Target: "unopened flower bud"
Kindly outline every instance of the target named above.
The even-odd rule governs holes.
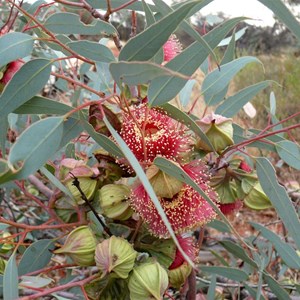
[[[258,210],[264,209],[272,207],[272,204],[269,199],[264,192],[259,182],[257,181],[253,186],[253,187],[249,193],[244,199],[244,204],[250,208]]]
[[[66,186],[70,191],[74,198],[78,204],[82,204],[85,202],[84,201],[80,192],[77,186],[75,185],[74,184],[75,178],[77,178],[79,183],[79,186],[82,191],[88,200],[92,199],[93,196],[95,192],[97,184],[97,180],[92,177],[94,177],[94,173],[92,169],[87,166],[81,166],[74,168],[68,175],[66,180],[64,181]]]
[[[102,278],[108,274],[113,273],[118,277],[124,279],[128,277],[129,272],[133,269],[134,263],[137,253],[133,248],[133,247],[128,241],[121,237],[111,236],[110,238],[105,240],[97,245],[95,253],[95,260],[98,267],[102,274]]]
[[[99,201],[104,215],[110,218],[120,220],[125,220],[129,218],[133,213],[131,209],[127,200],[130,195],[131,191],[129,187],[125,185],[121,184],[107,184],[100,189],[99,194]]]
[[[214,148],[218,153],[234,143],[233,138],[233,134],[232,119],[228,118],[213,113],[206,116],[200,120],[197,121],[197,123],[202,130],[203,130],[207,137],[210,141]],[[212,151],[210,147],[203,140],[199,140],[197,144],[199,148],[205,151]]]
[[[151,262],[144,263],[139,266],[135,267],[131,276],[130,277],[128,285],[130,292],[130,300],[137,300],[144,299],[142,300],[153,299],[160,300],[168,286],[168,273],[158,262],[154,261],[149,261]]]
[[[93,233],[88,226],[81,226],[72,231],[68,236],[64,244],[61,248],[54,251],[54,253],[59,254],[65,254],[71,257],[76,264],[80,266],[87,266],[94,265],[95,261],[94,258],[95,250],[97,242]]]
[[[3,232],[0,236],[0,240],[3,239],[5,239],[5,241],[2,241],[0,244],[0,253],[6,253],[8,252],[14,247],[13,243],[13,239],[12,238],[8,238],[12,235],[8,232]]]
[[[176,268],[168,271],[170,286],[171,286],[177,289],[181,289],[180,288],[186,281],[192,270],[192,267],[186,262],[183,263],[183,264]]]
[[[2,91],[4,87],[11,79],[18,70],[24,65],[24,61],[22,59],[18,59],[18,60],[12,62],[7,65],[5,69],[0,72],[0,92]]]
[[[172,198],[172,197],[180,192],[183,186],[183,183],[175,178],[175,177],[170,176],[162,171],[156,166],[152,165],[147,169],[146,173],[147,177],[149,180],[157,196],[163,198]]]

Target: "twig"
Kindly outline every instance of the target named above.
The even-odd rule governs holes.
[[[29,182],[33,184],[37,189],[49,199],[53,196],[53,191],[50,189],[41,181],[35,176],[33,175],[29,175],[28,178]]]
[[[72,185],[73,185],[77,188],[81,195],[81,197],[85,202],[91,210],[103,228],[103,229],[107,234],[107,235],[111,236],[112,235],[109,229],[102,220],[100,216],[99,216],[97,212],[91,204],[82,190],[80,186],[80,183],[77,177],[75,177],[70,171],[70,174],[73,179]]]

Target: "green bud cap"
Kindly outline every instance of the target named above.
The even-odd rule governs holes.
[[[220,152],[226,148],[234,143],[233,138],[233,132],[232,119],[228,118],[213,113],[206,116],[202,119],[197,121],[197,123],[204,132],[217,152]],[[211,151],[210,147],[203,141],[201,139],[196,145],[201,149],[207,151]]]
[[[95,264],[94,256],[97,243],[96,239],[93,233],[88,226],[81,226],[72,231],[68,236],[64,244],[61,248],[54,251],[54,253],[59,254],[64,254],[69,255],[76,264],[80,266],[89,266]]]
[[[129,187],[125,185],[121,184],[107,184],[100,189],[99,194],[99,201],[104,215],[110,218],[120,220],[125,220],[129,218],[133,213],[131,209],[127,200],[129,198],[131,191]]]
[[[0,274],[4,274],[5,268],[7,264],[7,261],[0,257]]]
[[[175,195],[180,192],[183,186],[183,183],[175,178],[171,176],[170,176],[162,171],[156,166],[152,165],[147,169],[146,173],[147,177],[149,180],[157,196],[163,198],[171,198]]]
[[[6,253],[10,251],[14,246],[12,242],[13,242],[13,239],[9,239],[9,237],[12,235],[8,232],[4,232],[0,235],[0,239],[5,239],[6,237],[6,240],[2,242],[1,241],[0,248],[0,253]]]
[[[108,274],[113,273],[118,277],[123,279],[127,278],[129,273],[133,268],[135,260],[137,253],[133,248],[133,247],[128,241],[121,237],[111,236],[110,238],[105,240],[96,246],[95,258],[96,264],[102,273],[102,278]]]
[[[141,299],[145,300],[149,299],[153,300],[154,299],[158,300],[162,299],[162,297],[168,286],[168,273],[158,262],[154,261],[150,261],[134,268],[133,273],[130,277],[128,285],[130,292],[130,299],[133,300],[141,300]]]
[[[192,270],[192,267],[186,262],[183,263],[183,264],[176,268],[168,271],[170,286],[171,286],[177,289],[181,289],[180,288],[186,281]]]
[[[250,208],[257,210],[260,210],[272,207],[272,204],[269,199],[264,192],[259,182],[257,181],[249,193],[244,199],[244,204]]]

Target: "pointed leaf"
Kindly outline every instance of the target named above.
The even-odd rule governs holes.
[[[236,268],[209,266],[199,266],[200,271],[218,275],[218,276],[222,276],[238,282],[245,281],[248,279],[248,274],[241,270]]]
[[[101,44],[95,42],[87,41],[74,41],[76,42],[71,42],[66,45],[71,49],[84,57],[85,57],[94,61],[106,62],[108,63],[116,60],[111,50],[107,47]]]
[[[203,82],[202,87],[202,94],[204,95],[205,101],[207,105],[211,105],[212,97],[224,89],[227,86],[233,77],[243,68],[249,63],[253,62],[262,63],[255,57],[249,57],[245,56],[237,59],[224,65],[220,67],[220,71],[218,68],[213,71],[206,76]],[[213,103],[216,104],[218,103]]]
[[[199,4],[199,0],[187,2],[183,5],[173,12],[169,14],[154,24],[150,26],[144,31],[128,41],[126,45],[123,48],[120,53],[119,60],[132,61],[145,61],[151,59],[160,49],[168,39],[169,37],[177,27],[184,19],[192,8],[197,4]]]
[[[228,251],[234,255],[255,268],[257,268],[257,266],[256,262],[249,257],[243,248],[239,245],[230,241],[221,241],[220,244]]]
[[[8,261],[4,272],[3,279],[3,295],[4,299],[12,300],[19,299],[18,282],[18,271],[16,263],[15,253],[13,253],[10,257]]]
[[[253,98],[261,91],[269,86],[273,82],[268,80],[267,81],[263,81],[247,87],[241,90],[235,94],[227,98],[223,103],[218,106],[215,112],[217,114],[224,115],[222,116],[228,117],[232,117],[247,103]]]
[[[81,22],[79,15],[72,13],[54,13],[45,21],[44,26],[49,30],[55,33],[64,34],[72,34],[95,35],[107,35],[116,36],[117,32],[115,28],[110,24],[102,20],[96,19],[91,23],[87,25]]]
[[[267,274],[265,274],[263,275],[264,279],[273,293],[275,294],[278,300],[282,300],[291,299],[289,295],[279,284],[273,277]]]
[[[4,35],[0,37],[0,67],[4,66],[8,63],[20,58],[30,55],[31,51],[32,51],[33,47],[34,40],[32,36],[23,33],[17,32],[13,32]]]
[[[292,203],[286,191],[283,186],[279,185],[276,176],[275,170],[269,161],[265,158],[256,158],[257,172],[260,183],[264,191],[272,203],[290,235],[294,240],[298,248],[300,248],[300,234],[299,236],[300,228],[300,223],[295,208]]]
[[[0,98],[0,118],[12,112],[27,101],[37,94],[44,86],[47,82],[49,78],[51,70],[51,61],[44,59],[37,59],[30,61],[21,67],[19,71],[15,74],[6,86]]]
[[[300,148],[296,143],[289,141],[282,141],[275,144],[276,149],[278,154],[282,160],[292,167],[298,170],[300,170]]]
[[[111,63],[109,67],[111,74],[118,85],[121,87],[123,82],[129,85],[139,85],[137,84],[147,83],[152,80],[158,77],[167,76],[172,76],[188,79],[187,77],[181,74],[168,69],[160,65],[150,62],[114,62],[116,63]]]
[[[24,178],[38,170],[58,149],[62,138],[64,121],[64,117],[49,117],[33,124],[24,131],[13,145],[9,154],[8,161],[11,166],[15,165],[17,169],[17,178]]]
[[[197,42],[196,41],[164,66],[170,69],[179,72],[184,75],[191,76],[205,60],[210,53],[202,45]],[[181,79],[173,77],[167,78],[162,77],[151,82],[148,92],[148,99],[151,106],[162,105],[175,97],[184,86],[186,82]],[[209,44],[212,49],[214,49],[226,34],[244,18],[236,18],[227,21],[213,29],[208,34],[204,36],[205,41]]]
[[[294,269],[300,269],[300,258],[296,251],[288,244],[281,240],[280,237],[264,226],[261,225],[257,223],[252,222],[248,222],[257,230],[260,231],[263,237],[264,237],[271,242],[274,246],[277,252],[281,257],[284,261],[287,266]]]
[[[199,137],[214,151],[214,148],[210,141],[205,134],[192,118],[184,112],[172,105],[167,103],[161,106],[162,110],[163,110],[172,118],[182,123],[188,127],[190,129]]]
[[[185,259],[190,265],[194,267],[193,263],[189,257],[184,251],[178,241],[175,234],[161,205],[154,191],[152,186],[138,161],[127,145],[118,133],[114,129],[104,115],[104,122],[114,138],[117,142],[122,150],[122,151],[139,178],[144,187],[155,206],[160,216],[168,230],[177,247]]]
[[[267,0],[257,0],[263,4],[275,13],[276,17],[280,19],[291,31],[297,38],[300,42],[300,25],[298,21],[295,17],[288,9],[285,4],[281,1]]]
[[[49,263],[52,256],[51,250],[54,250],[55,246],[53,240],[47,239],[42,239],[44,240],[39,240],[30,245],[26,250],[21,259],[18,268],[19,272],[19,276],[39,270],[45,267]]]
[[[13,112],[17,114],[50,114],[63,115],[69,112],[74,108],[70,106],[51,99],[39,96],[35,96],[20,106],[15,110]],[[76,115],[74,114],[71,116],[73,117]]]

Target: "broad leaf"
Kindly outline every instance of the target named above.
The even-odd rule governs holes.
[[[39,270],[45,267],[49,263],[52,256],[51,250],[55,249],[54,241],[49,239],[44,239],[35,242],[28,247],[22,257],[18,266],[19,276]]]
[[[263,275],[264,279],[273,293],[275,294],[278,300],[282,300],[291,299],[289,295],[279,284],[273,277],[267,274],[265,274]]]
[[[19,299],[18,282],[18,269],[17,269],[15,253],[13,253],[10,257],[8,261],[4,272],[3,279],[3,295],[4,299],[9,299],[13,300],[15,299]]]
[[[227,98],[222,104],[218,106],[215,112],[217,114],[224,115],[222,116],[228,117],[232,117],[247,103],[253,98],[261,91],[269,86],[273,82],[271,81],[263,81],[247,87],[241,90],[235,94]]]
[[[20,284],[20,287],[24,286],[29,287],[37,288],[41,288],[46,286],[53,282],[53,280],[49,278],[45,278],[38,276],[22,276]]]
[[[251,226],[253,226],[256,230],[260,231],[263,237],[264,237],[271,242],[274,246],[277,252],[281,257],[284,260],[285,264],[291,268],[296,269],[300,269],[300,258],[296,251],[288,244],[281,240],[280,237],[264,226],[261,225],[253,222],[250,222]]]
[[[296,143],[289,141],[282,141],[275,144],[276,149],[278,154],[282,160],[292,167],[298,170],[300,170],[300,148]]]
[[[47,82],[49,78],[51,70],[51,63],[49,60],[41,59],[37,59],[30,61],[21,67],[21,68],[13,77],[9,82],[5,88],[0,98],[0,118],[12,112],[27,101],[37,94],[44,86]]]
[[[300,25],[298,21],[292,13],[291,13],[283,2],[279,0],[278,1],[270,0],[257,0],[273,11],[277,18],[279,18],[291,31],[297,38],[300,42]]]
[[[300,228],[300,223],[295,209],[283,186],[279,185],[276,176],[275,170],[269,161],[265,158],[256,158],[257,172],[259,180],[264,191],[272,203],[290,235],[294,240],[298,248],[300,248],[300,234],[299,236]]]
[[[121,87],[123,82],[129,85],[136,85],[144,83],[147,83],[152,80],[159,77],[166,76],[173,76],[181,78],[188,79],[187,77],[181,74],[168,69],[160,65],[150,62],[137,62],[119,62],[111,63],[109,68],[112,75],[117,84]]]
[[[17,114],[51,114],[62,115],[66,114],[71,111],[73,107],[67,105],[51,99],[39,96],[35,96],[20,106],[15,110],[13,112]],[[73,117],[77,114],[73,114],[72,117]]]
[[[109,48],[101,44],[95,42],[87,41],[74,41],[76,42],[71,42],[66,45],[72,50],[85,57],[94,61],[106,62],[108,63],[116,60],[113,54]]]
[[[170,69],[179,72],[184,75],[191,76],[205,60],[209,54],[209,51],[202,45],[197,42],[195,42],[188,47],[169,62],[165,66]],[[161,105],[168,102],[177,95],[186,83],[186,81],[175,77],[166,78],[162,77],[151,82],[148,92],[148,99],[151,106]],[[236,18],[227,21],[212,30],[207,35],[203,36],[205,40],[213,50],[229,31],[241,21],[245,18]]]
[[[223,267],[211,266],[199,266],[200,271],[209,273],[213,274],[217,274],[218,276],[222,276],[232,280],[240,282],[242,281],[246,281],[248,278],[248,274],[241,270],[236,268]]]
[[[62,138],[64,121],[63,117],[51,117],[39,121],[27,128],[19,137],[12,147],[8,159],[11,168],[16,170],[17,179],[24,178],[38,170],[58,149]]]
[[[104,36],[111,35],[109,36],[117,35],[117,31],[112,25],[108,23],[98,19],[94,19],[94,21],[88,25],[81,22],[79,15],[71,13],[54,13],[45,21],[44,26],[49,30],[55,33],[64,34],[73,34],[96,35],[106,35]]]
[[[17,32],[13,32],[4,35],[0,37],[0,67],[4,66],[8,63],[20,58],[30,55],[31,51],[32,51],[33,47],[34,40],[32,36],[23,33]]]
[[[206,76],[203,82],[202,87],[202,93],[204,97],[205,101],[207,105],[214,105],[218,103],[211,103],[214,96],[225,88],[236,74],[249,63],[254,62],[261,63],[258,59],[254,57],[249,57],[245,56],[237,59],[224,65],[220,67],[220,71],[218,68],[213,71]]]
[[[119,60],[130,61],[145,61],[151,59],[157,53],[180,23],[182,22],[189,12],[195,5],[199,4],[199,0],[194,1],[190,1],[186,3],[173,12],[169,14],[157,22],[150,26],[144,31],[128,41],[127,43],[121,51],[119,56]]]
[[[97,8],[105,10],[107,10],[107,3],[106,1],[92,0],[87,0],[87,1],[93,8]],[[129,5],[124,8],[126,10],[133,10],[142,11],[143,9],[142,5],[140,1],[138,1]],[[128,3],[130,1],[126,0],[110,0],[111,5],[113,8],[120,7],[120,6]],[[152,10],[156,8],[152,5],[148,5],[150,6]]]

